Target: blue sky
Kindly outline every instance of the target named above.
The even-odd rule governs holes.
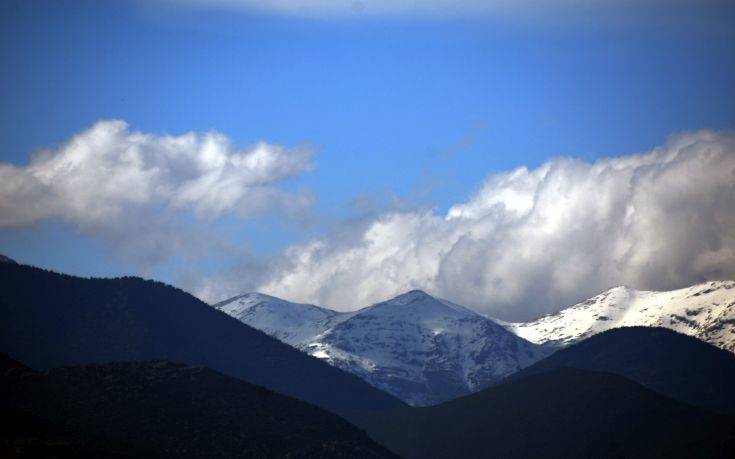
[[[643,152],[664,144],[671,134],[702,129],[725,131],[735,128],[735,34],[726,27],[733,22],[732,8],[706,10],[691,6],[692,14],[670,14],[667,20],[655,19],[666,8],[655,5],[634,17],[567,19],[512,18],[490,14],[423,15],[417,14],[299,16],[243,7],[178,7],[169,2],[53,1],[3,1],[0,12],[0,133],[3,161],[22,168],[39,148],[55,148],[101,119],[125,120],[132,130],[158,135],[217,130],[243,149],[259,141],[313,150],[311,171],[286,178],[278,186],[290,191],[304,190],[314,197],[307,215],[294,218],[278,212],[247,219],[226,216],[209,221],[216,231],[258,256],[273,256],[285,247],[318,238],[349,221],[393,209],[429,209],[440,215],[480,190],[486,177],[522,166],[534,169],[553,157],[569,156],[585,160]],[[104,241],[52,217],[27,225],[0,227],[0,251],[27,263],[84,275],[108,275],[137,272],[176,283],[180,259],[172,258],[147,267],[117,256]],[[207,274],[215,272],[221,261],[206,258],[199,261]]]

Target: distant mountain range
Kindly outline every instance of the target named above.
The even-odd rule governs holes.
[[[338,312],[314,305],[294,303],[259,293],[249,293],[215,304],[215,308],[294,347],[359,376],[379,388],[413,405],[431,405],[477,391],[539,360],[557,349],[612,328],[627,326],[665,327],[693,336],[727,350],[735,352],[735,281],[709,282],[670,292],[642,292],[623,287],[611,289],[584,302],[528,323],[509,323],[482,316],[466,308],[419,291],[413,291],[354,312]]]
[[[613,288],[583,302],[528,323],[503,323],[509,330],[534,343],[561,346],[579,341],[602,331],[618,327],[633,326],[664,327],[695,337],[728,351],[735,352],[735,281],[712,281],[677,290],[660,292],[635,290],[624,286]]]
[[[395,298],[354,312],[340,313],[312,305],[292,303],[259,293],[245,294],[214,305],[218,309],[305,352],[361,377],[375,386],[411,404],[430,405],[468,394],[485,387],[537,361],[548,353],[545,349],[516,336],[494,322],[468,309],[445,300],[435,298],[421,291],[412,291]]]
[[[0,261],[0,350],[11,357],[0,355],[0,416],[12,422],[0,435],[0,457],[103,458],[138,457],[390,457],[393,452],[408,458],[618,458],[734,458],[735,452],[735,354],[728,351],[733,282],[713,282],[666,294],[616,289],[537,322],[554,322],[558,327],[503,325],[457,305],[417,290],[351,313],[340,313],[312,305],[296,304],[259,294],[247,294],[211,307],[172,286],[136,278],[85,279]],[[510,330],[538,330],[537,344],[517,336]],[[665,328],[616,326],[642,321],[682,330],[685,335]],[[435,404],[427,407],[410,407],[380,387],[416,405]]]
[[[359,378],[303,353],[214,309],[187,293],[162,283],[134,278],[104,279],[87,279],[65,275],[23,265],[0,262],[0,351],[36,369],[43,370],[63,366],[96,363],[165,360],[210,368],[217,371],[336,412],[351,410],[393,408],[403,406],[401,401],[375,388]]]

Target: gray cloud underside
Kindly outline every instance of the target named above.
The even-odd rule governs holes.
[[[643,154],[602,159],[592,163],[570,158],[554,159],[533,170],[522,168],[489,177],[479,192],[467,202],[455,205],[444,215],[428,212],[389,212],[367,221],[343,225],[330,236],[288,249],[271,266],[256,289],[294,301],[310,302],[342,310],[356,309],[416,287],[504,319],[524,319],[553,311],[616,285],[624,284],[640,289],[672,289],[708,279],[735,278],[735,135],[705,131],[675,136],[666,145]],[[244,287],[244,279],[231,272],[227,278],[214,279],[200,290],[201,295],[217,300]]]

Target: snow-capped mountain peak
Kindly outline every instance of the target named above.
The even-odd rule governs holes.
[[[246,293],[215,304],[213,307],[235,318],[277,338],[282,341],[295,346],[326,329],[331,320],[337,318],[340,314],[335,311],[308,304],[294,303],[261,293]]]
[[[735,353],[735,281],[715,281],[667,292],[641,291],[624,286],[615,287],[578,304],[527,323],[507,323],[482,316],[461,306],[416,289],[354,312],[339,312],[309,304],[294,303],[259,293],[248,293],[217,304],[214,307],[303,351],[362,377],[374,385],[416,405],[431,404],[475,391],[534,362],[559,346],[567,345],[608,329],[625,326],[652,326],[665,327],[694,336]]]
[[[544,350],[513,334],[494,322],[468,309],[418,290],[413,290],[386,301],[352,312],[337,312],[311,305],[298,304],[259,294],[245,294],[215,305],[217,309],[332,364],[362,377],[372,384],[413,404],[422,405],[434,403],[470,393],[538,360],[545,354]]]
[[[415,319],[425,320],[430,318],[441,317],[451,318],[472,317],[478,316],[478,314],[466,308],[443,299],[436,298],[420,290],[413,290],[386,301],[372,305],[360,311],[361,314],[374,314],[376,313],[388,315],[416,314],[418,315]]]
[[[499,323],[520,336],[535,343],[553,345],[567,345],[608,329],[627,326],[652,326],[669,328],[701,339],[724,349],[735,352],[735,281],[711,281],[672,291],[642,291],[623,286],[618,286],[580,303],[528,323]]]

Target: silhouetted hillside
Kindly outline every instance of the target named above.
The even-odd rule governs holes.
[[[131,456],[114,454],[110,451],[96,447],[86,438],[72,432],[60,425],[18,409],[15,395],[20,391],[22,376],[33,373],[28,367],[0,352],[0,417],[3,421],[0,431],[0,457],[9,459],[13,458],[94,459],[104,459]]]
[[[161,283],[137,278],[103,279],[87,279],[59,274],[27,266],[0,263],[0,349],[34,368],[45,369],[59,366],[122,361],[166,360],[207,367],[336,411],[360,409],[370,410],[404,406],[400,401],[353,376],[305,354],[208,306],[187,293]]]
[[[717,412],[735,415],[735,355],[692,337],[662,328],[626,327],[606,331],[562,350],[517,373],[513,378],[565,367],[607,372],[623,376],[655,391],[679,400]]]
[[[0,254],[0,263],[7,263],[12,264],[16,264],[18,263],[14,260],[2,254]]]
[[[306,403],[204,368],[196,368],[164,362],[100,364],[61,368],[42,373],[15,366],[1,370],[4,412],[10,416],[13,437],[6,432],[3,446],[13,445],[33,456],[40,450],[46,452],[56,443],[56,452],[71,458],[74,451],[82,456],[181,457],[331,457],[339,458],[369,457],[392,457],[391,453],[370,440],[367,435],[337,416]],[[21,439],[35,438],[30,449]]]
[[[405,409],[390,413],[373,413],[354,417],[357,423],[367,429],[373,438],[396,452],[409,458],[610,458],[735,457],[735,419],[710,413],[658,394],[618,375],[575,369],[558,369],[550,372],[532,375],[499,385],[469,396],[432,407]]]
[[[0,418],[3,422],[3,428],[0,434],[0,457],[7,459],[23,458],[74,459],[99,459],[130,458],[131,456],[112,453],[108,450],[93,446],[89,441],[71,433],[59,426],[21,411],[8,407],[5,400],[0,405]]]

